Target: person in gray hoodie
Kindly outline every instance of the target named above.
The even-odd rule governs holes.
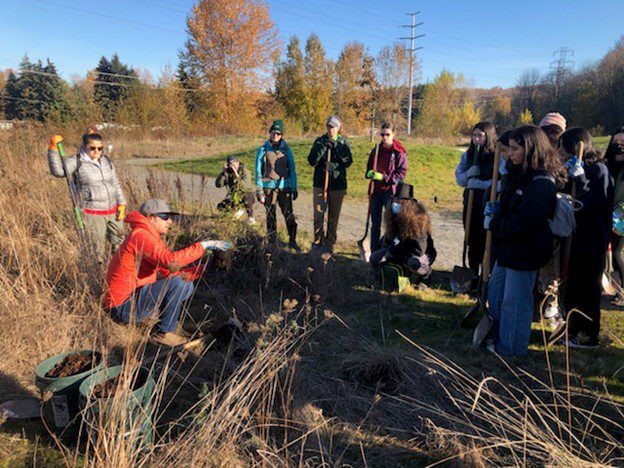
[[[104,146],[102,136],[97,133],[86,133],[83,137],[83,143],[78,154],[74,156],[66,158],[64,165],[57,145],[64,140],[60,135],[54,135],[51,139],[48,152],[48,160],[50,172],[55,177],[63,178],[67,176],[70,183],[74,184],[78,197],[86,232],[91,241],[92,247],[100,260],[104,260],[108,249],[114,250],[120,245],[124,238],[124,231],[123,220],[125,216],[126,202],[113,162],[104,152]]]

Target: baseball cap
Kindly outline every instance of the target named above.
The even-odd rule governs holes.
[[[179,215],[180,213],[172,211],[171,207],[165,200],[159,199],[149,199],[143,203],[139,209],[139,212],[144,215],[168,214],[173,215]]]

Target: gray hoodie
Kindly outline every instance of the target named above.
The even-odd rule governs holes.
[[[121,204],[127,204],[113,163],[108,156],[103,155],[98,164],[85,155],[78,155],[66,158],[65,162],[69,177],[73,178],[78,166],[78,172],[75,177],[80,198],[81,208],[95,210],[110,210]],[[53,176],[61,178],[66,177],[59,152],[48,150],[48,159],[50,172]],[[82,158],[79,165],[78,158]]]

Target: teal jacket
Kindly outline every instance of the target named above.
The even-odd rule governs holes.
[[[283,138],[278,147],[274,148],[269,139],[257,150],[255,164],[255,182],[258,190],[267,189],[279,189],[297,191],[297,179],[295,163],[293,154],[289,146]],[[280,150],[287,158],[289,171],[289,176],[278,180],[262,180],[262,170],[265,154],[269,151],[275,151]]]

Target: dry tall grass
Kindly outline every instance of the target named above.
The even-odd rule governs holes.
[[[175,200],[190,216],[183,219],[179,235],[171,241],[180,245],[208,234],[237,240],[232,270],[200,281],[192,307],[183,316],[188,333],[214,331],[228,319],[242,329],[231,343],[215,342],[187,356],[155,351],[147,343],[145,331],[113,324],[103,312],[99,302],[104,267],[81,256],[64,182],[48,176],[44,138],[33,129],[0,134],[0,342],[2,398],[32,392],[34,364],[51,355],[75,348],[93,348],[123,365],[125,377],[112,400],[112,412],[83,426],[86,437],[77,446],[57,447],[53,439],[43,440],[46,446],[56,448],[65,464],[112,467],[149,466],[270,466],[413,465],[454,459],[469,465],[540,465],[577,466],[623,464],[624,409],[605,394],[598,396],[555,385],[555,378],[545,383],[509,365],[510,380],[476,377],[443,357],[414,343],[414,349],[391,349],[373,342],[356,318],[340,319],[340,305],[362,290],[344,286],[346,270],[336,261],[327,259],[309,263],[306,258],[266,247],[258,236],[244,226],[215,218],[185,200],[183,186],[168,186],[151,174],[147,180],[124,181],[133,205],[152,194]],[[138,367],[144,364],[157,380],[152,399],[155,444],[143,447],[125,433],[138,429],[125,403]],[[15,445],[0,448],[0,456],[11,454],[22,441],[14,436]],[[326,304],[336,305],[336,313],[328,311]]]

